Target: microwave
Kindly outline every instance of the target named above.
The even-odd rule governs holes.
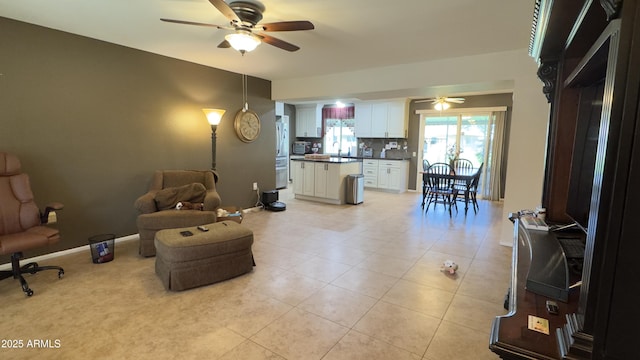
[[[311,142],[303,141],[295,141],[293,144],[292,154],[301,155],[311,153]]]

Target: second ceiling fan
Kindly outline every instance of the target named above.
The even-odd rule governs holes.
[[[215,7],[230,21],[228,26],[223,26],[211,24],[163,18],[159,19],[166,22],[182,24],[212,27],[219,29],[229,30],[233,30],[233,32],[225,36],[225,40],[218,45],[219,48],[225,48],[232,47],[243,54],[254,49],[262,42],[264,42],[284,50],[293,52],[300,49],[298,46],[266,34],[262,32],[310,30],[314,29],[314,25],[310,22],[305,20],[295,21],[288,21],[258,24],[262,19],[265,8],[263,4],[255,0],[243,0],[231,1],[227,4],[224,0],[208,0]]]
[[[432,102],[435,109],[440,111],[448,109],[450,107],[449,103],[453,103],[462,104],[465,100],[464,98],[456,97],[434,97],[436,98],[418,100],[414,101],[417,103],[428,102]]]

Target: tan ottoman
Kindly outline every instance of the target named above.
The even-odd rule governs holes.
[[[156,233],[154,241],[156,249],[155,270],[167,290],[178,291],[214,283],[235,277],[251,271],[254,264],[251,247],[253,242],[253,231],[234,221],[224,221],[205,225],[210,231],[203,232],[194,227],[161,230]],[[186,230],[191,231],[193,236],[184,236],[179,233]]]

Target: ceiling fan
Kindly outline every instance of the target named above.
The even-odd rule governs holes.
[[[265,9],[264,5],[256,0],[230,0],[228,4],[222,0],[209,0],[209,2],[221,12],[229,21],[229,26],[222,26],[211,24],[162,18],[160,20],[167,22],[182,24],[212,27],[225,30],[232,30],[233,32],[225,36],[225,40],[218,45],[218,48],[227,48],[232,47],[243,54],[248,51],[252,51],[262,42],[266,43],[284,50],[292,52],[300,49],[298,46],[274,37],[263,33],[263,32],[282,31],[313,30],[315,25],[308,21],[288,21],[258,24],[262,20]]]
[[[434,109],[441,111],[446,110],[450,107],[449,103],[453,103],[462,104],[465,100],[464,98],[456,97],[435,97],[437,98],[427,99],[417,100],[414,102],[419,103],[426,102],[430,102],[434,105]]]

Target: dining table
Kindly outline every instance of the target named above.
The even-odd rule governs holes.
[[[455,170],[450,174],[438,174],[437,177],[450,177],[453,181],[454,184],[459,183],[464,183],[465,185],[464,195],[465,209],[465,216],[468,211],[468,205],[470,197],[470,193],[473,180],[478,174],[480,168],[460,168]],[[423,175],[423,197],[422,206],[424,207],[425,199],[427,195],[427,185],[425,182],[425,178]],[[419,173],[424,175],[429,172],[425,171],[420,171]]]

